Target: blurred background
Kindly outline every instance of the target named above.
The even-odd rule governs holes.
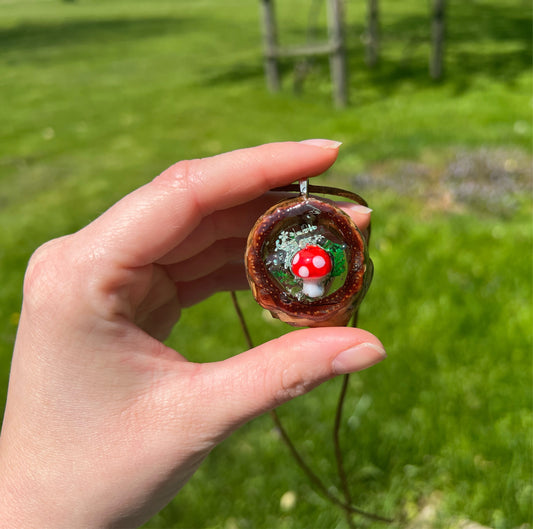
[[[5,402],[11,353],[19,315],[23,274],[30,255],[42,242],[81,228],[126,193],[151,179],[175,161],[273,141],[322,137],[343,141],[338,163],[318,180],[363,194],[374,211],[371,251],[376,275],[360,315],[360,325],[380,337],[390,354],[385,363],[351,378],[342,435],[349,481],[356,506],[396,519],[392,527],[465,527],[472,522],[496,529],[530,528],[532,518],[532,216],[532,168],[531,3],[525,0],[449,0],[442,3],[444,25],[441,70],[432,71],[434,14],[432,1],[379,0],[376,33],[369,30],[369,7],[378,2],[345,0],[345,32],[348,67],[349,104],[343,109],[334,104],[327,56],[280,59],[281,91],[270,93],[264,79],[260,0],[77,0],[0,0],[0,403]],[[215,450],[190,483],[146,528],[347,528],[343,513],[322,499],[291,459],[268,417],[261,417],[241,430]],[[281,408],[280,414],[296,444],[335,494],[339,488],[330,436],[340,381],[335,380]],[[185,312],[168,343],[194,361],[209,361],[233,355],[247,348],[227,293],[222,293]],[[275,6],[279,44],[291,47],[326,39],[326,1],[278,0]],[[239,294],[256,344],[288,331],[288,327],[269,319],[245,292]],[[356,517],[357,527],[383,527],[379,523]]]

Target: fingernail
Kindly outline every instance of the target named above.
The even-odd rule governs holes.
[[[332,365],[334,371],[338,374],[346,374],[362,370],[376,364],[386,358],[386,353],[382,346],[372,343],[361,343],[361,344],[343,351],[333,360]]]
[[[326,139],[307,139],[309,140],[304,140],[300,142],[306,144],[319,147],[326,149],[338,149],[342,144],[342,142],[335,141]]]
[[[373,211],[371,208],[358,204],[347,204],[345,208],[355,213],[362,214],[369,214]]]

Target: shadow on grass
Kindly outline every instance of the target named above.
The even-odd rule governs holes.
[[[528,3],[521,1],[511,7],[494,3],[449,5],[447,15],[445,73],[445,81],[452,84],[458,92],[468,90],[478,75],[512,82],[525,71],[530,69],[532,63],[531,42],[531,8]],[[209,26],[215,22],[211,19],[186,16],[153,17],[135,18],[132,14],[130,18],[80,19],[49,23],[26,23],[0,31],[0,47],[9,59],[9,51],[38,50],[42,48],[123,41],[137,41],[157,36],[177,34],[182,38],[184,33],[205,32],[207,38],[213,38]],[[428,73],[428,57],[430,42],[430,14],[422,11],[417,14],[387,16],[383,14],[381,33],[382,56],[379,64],[372,70],[363,64],[364,51],[359,36],[365,33],[364,20],[347,28],[351,71],[367,77],[368,81],[384,95],[389,94],[407,81],[422,86],[434,84]],[[218,68],[205,80],[210,84],[224,84],[244,81],[262,76],[262,64],[260,60],[252,63],[237,62],[224,68]],[[226,22],[220,29],[220,35],[248,33],[241,46],[249,46],[250,31],[237,23],[229,29]],[[312,61],[319,69],[327,68],[327,61],[323,58]],[[283,73],[292,70],[293,62],[281,65]],[[301,28],[301,39],[305,43],[307,28]],[[260,46],[259,25],[257,31],[257,46]],[[33,57],[29,53],[23,57]]]
[[[446,81],[453,83],[458,91],[467,90],[478,75],[506,81],[511,83],[520,75],[531,68],[532,61],[531,42],[531,7],[523,1],[512,7],[486,3],[481,4],[477,3],[463,3],[459,6],[449,5],[446,26],[445,57],[445,75]],[[379,66],[369,74],[375,83],[394,87],[394,83],[409,80],[418,84],[433,84],[428,73],[428,64],[430,45],[430,16],[423,13],[396,18],[393,22],[384,24],[381,30],[382,48],[398,45],[395,55],[400,57],[392,59],[385,54]],[[360,25],[349,30],[361,35],[364,31],[364,27]]]
[[[205,79],[206,84],[215,84],[220,85],[238,83],[249,80],[261,78],[264,76],[263,63],[259,60],[255,62],[245,63],[241,61],[225,69],[217,69],[215,73],[211,72]]]
[[[168,34],[173,34],[196,31],[202,25],[198,19],[191,17],[154,17],[152,18],[122,18],[75,20],[45,23],[24,23],[11,28],[0,29],[0,48],[5,54],[11,50],[20,50],[37,49],[41,47],[54,47],[95,43],[100,44],[115,41],[140,40]]]
[[[0,29],[0,47],[8,61],[20,62],[21,57],[25,60],[36,60],[35,54],[25,52],[35,50],[95,45],[95,49],[106,43],[135,42],[150,38],[167,36],[172,39],[173,34],[183,41],[184,34],[205,33],[206,40],[217,38],[210,27],[212,22],[199,18],[189,16],[183,17],[119,18],[104,19],[74,20],[46,23],[24,23],[12,28]],[[227,68],[219,68],[217,62],[213,57],[215,67],[204,79],[205,84],[225,84],[245,81],[252,78],[263,77],[262,60],[246,63],[237,60]],[[227,33],[236,34],[242,30],[236,22],[231,29],[226,22],[218,28],[221,36]],[[247,34],[242,45],[249,48]],[[10,58],[9,52],[17,53],[16,59]],[[53,55],[50,60],[57,60],[57,56]]]
[[[512,84],[523,73],[530,70],[533,59],[531,45],[531,8],[529,3],[520,1],[511,6],[485,2],[449,4],[446,25],[444,82],[450,84],[458,93],[468,90],[478,77],[486,77]],[[407,81],[421,87],[434,85],[435,81],[430,78],[428,65],[431,42],[431,22],[428,10],[417,13],[390,15],[384,10],[380,33],[380,45],[381,51],[379,63],[373,68],[367,67],[364,62],[365,50],[362,42],[366,30],[364,18],[346,28],[351,77],[362,77],[384,97],[395,91]],[[326,56],[310,60],[314,67],[324,72],[329,69]],[[301,44],[306,42],[308,29],[302,27],[294,33]],[[283,72],[289,75],[294,64],[283,64]]]

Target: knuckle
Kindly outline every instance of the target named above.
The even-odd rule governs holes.
[[[52,240],[44,244],[37,249],[30,258],[24,279],[23,292],[25,302],[35,306],[39,306],[43,303],[47,302],[57,291],[59,286],[64,278],[64,257],[62,249],[64,238]]]
[[[152,184],[175,190],[185,191],[190,189],[196,172],[197,160],[184,160],[176,163],[171,166],[153,180]]]
[[[311,389],[311,384],[300,368],[296,365],[291,365],[279,373],[274,396],[277,406],[306,393]]]
[[[179,161],[170,167],[153,180],[151,184],[159,187],[163,193],[177,193],[178,196],[186,197],[187,201],[193,204],[193,207],[202,214],[201,199],[197,192],[198,186],[206,177],[202,168],[201,160],[197,159]]]

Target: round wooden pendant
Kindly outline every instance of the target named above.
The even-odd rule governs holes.
[[[248,278],[255,300],[275,317],[291,325],[314,327],[347,325],[352,315],[362,301],[372,279],[373,266],[368,254],[365,238],[349,216],[330,202],[303,195],[282,201],[271,208],[260,217],[249,234],[245,261]]]

